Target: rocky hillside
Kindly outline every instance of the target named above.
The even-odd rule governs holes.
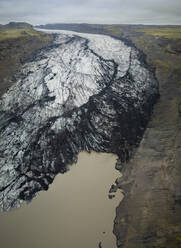
[[[22,64],[33,56],[34,53],[51,42],[53,36],[35,31],[30,24],[24,23],[16,23],[12,22],[8,24],[0,26],[0,97],[12,84],[14,79],[14,75],[19,69]]]
[[[181,151],[181,56],[181,27],[140,27],[130,32],[128,31],[123,34],[128,38],[140,49],[147,55],[147,61],[151,68],[155,69],[155,73],[159,82],[160,99],[154,108],[153,114],[141,143],[133,158],[123,169],[123,177],[120,183],[120,187],[125,189],[125,197],[123,201],[117,209],[117,215],[115,222],[114,231],[118,239],[117,243],[118,247],[133,248],[150,247],[160,248],[164,247],[169,248],[181,248],[181,161],[180,157]]]

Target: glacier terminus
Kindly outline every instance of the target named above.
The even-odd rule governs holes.
[[[54,33],[54,40],[52,44],[41,50],[29,61],[25,63],[16,75],[16,81],[0,100],[0,204],[4,211],[19,207],[23,201],[28,202],[41,190],[47,190],[49,185],[58,173],[64,173],[68,170],[68,166],[76,162],[79,152],[83,150],[88,151],[116,153],[122,163],[126,162],[130,157],[134,149],[139,143],[148,122],[154,104],[158,96],[158,84],[153,72],[148,69],[143,54],[132,45],[109,36],[102,35],[77,33],[69,31],[48,31]]]

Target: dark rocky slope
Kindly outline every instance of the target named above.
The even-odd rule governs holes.
[[[167,50],[168,47],[179,48],[179,40],[168,39],[160,37],[147,36],[135,37],[133,34],[132,39],[138,47],[142,49],[147,55],[147,60],[150,65],[155,68],[156,74],[159,81],[160,91],[160,98],[158,102],[155,106],[152,118],[144,135],[141,143],[134,157],[123,169],[123,178],[119,186],[125,189],[125,197],[123,201],[117,209],[117,216],[115,220],[114,233],[116,234],[118,247],[133,248],[141,247],[170,248],[177,248],[181,247],[181,170],[181,117],[180,113],[181,99],[181,85],[180,87],[181,74],[180,70],[181,60],[180,53],[176,52],[172,53]],[[154,46],[154,53],[151,52]],[[143,43],[140,41],[143,37]]]
[[[181,188],[180,184],[181,180],[181,166],[180,162],[181,146],[181,123],[179,111],[180,98],[180,94],[179,90],[174,92],[173,88],[168,86],[169,94],[161,99],[155,107],[154,113],[140,145],[134,157],[123,169],[123,177],[118,185],[125,190],[125,197],[123,201],[117,209],[117,215],[115,222],[114,231],[118,239],[118,247],[169,247],[180,247],[181,215]]]

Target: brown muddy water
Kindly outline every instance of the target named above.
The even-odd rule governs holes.
[[[120,177],[120,173],[115,169],[116,156],[111,154],[99,153],[92,152],[89,154],[83,151],[79,155],[77,164],[72,166],[66,174],[57,176],[47,192],[40,192],[38,196],[30,203],[8,213],[0,213],[0,247],[5,248],[93,248],[97,248],[100,241],[103,248],[116,248],[116,239],[112,232],[113,228],[113,223],[115,216],[115,209],[121,200],[122,196],[121,192],[117,190],[115,198],[109,200],[108,195],[109,188],[115,181],[117,177]]]

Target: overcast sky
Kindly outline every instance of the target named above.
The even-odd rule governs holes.
[[[25,21],[34,24],[41,24],[63,22],[74,22],[81,23],[79,22],[94,23],[110,23],[147,24],[181,24],[181,0],[0,0],[0,23],[3,24],[13,21]]]

